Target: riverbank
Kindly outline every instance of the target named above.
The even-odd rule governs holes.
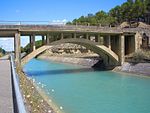
[[[80,65],[88,67],[91,67],[95,64],[101,59],[97,57],[79,57],[81,58],[77,57],[69,57],[57,56],[53,56],[41,55],[37,57],[40,59],[49,60],[57,62],[68,63],[73,64]]]
[[[122,66],[119,66],[113,69],[113,71],[118,72],[123,72],[128,73],[135,74],[143,76],[149,76],[150,78],[150,63],[138,63],[134,64],[134,63],[125,62]]]
[[[28,78],[27,77],[24,72],[23,72],[20,70],[18,70],[18,72],[20,83],[20,87],[22,91],[22,93],[26,107],[27,111],[30,113],[60,113],[58,112],[57,112],[53,106],[49,103],[47,99],[49,99],[45,96],[43,96],[43,95],[40,91],[40,89],[39,91],[34,83],[35,83],[34,78],[33,80]]]
[[[71,57],[67,56],[69,57],[57,56],[53,56],[41,55],[37,57],[40,59],[49,60],[57,62],[67,63],[79,65],[90,67],[91,67],[97,63],[100,59],[98,57],[94,58],[96,57],[80,57],[82,58],[76,57]],[[135,64],[126,62],[121,66],[119,66],[115,67],[112,71],[118,72],[122,72],[127,73],[135,74],[143,76],[150,76],[150,63],[139,63]]]

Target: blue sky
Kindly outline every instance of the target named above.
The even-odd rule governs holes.
[[[48,21],[52,22],[57,21],[63,22],[66,21],[70,21],[83,15],[87,15],[89,13],[95,13],[101,10],[108,12],[109,10],[117,5],[119,5],[126,1],[127,0],[1,0],[0,3],[1,4],[0,9],[0,21]],[[4,48],[8,50],[12,50],[12,46],[10,47],[6,47],[9,42],[13,42],[11,41],[13,40],[9,41],[11,39],[4,40],[3,38],[2,42],[0,39],[0,47],[3,45]],[[23,39],[24,42],[23,43],[27,42],[27,40]]]

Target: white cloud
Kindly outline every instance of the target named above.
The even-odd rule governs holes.
[[[0,47],[1,47],[7,51],[14,51],[14,38],[0,38]],[[29,38],[24,36],[25,37],[21,37],[21,46],[24,47],[29,43]]]
[[[21,11],[17,9],[18,10],[15,10],[16,13],[20,13]]]
[[[7,51],[13,51],[14,49],[14,39],[12,38],[4,38],[6,39],[2,38],[4,39],[0,39],[0,47],[1,47]]]
[[[61,20],[54,20],[51,22],[49,23],[52,24],[56,24],[61,25],[62,24],[66,24],[67,20],[65,19]]]
[[[66,23],[67,21],[68,20],[64,19],[61,21]]]

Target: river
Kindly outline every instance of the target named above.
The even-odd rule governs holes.
[[[140,77],[127,74],[116,73],[109,71],[95,71],[92,69],[86,67],[75,65],[60,63],[53,62],[42,60],[33,59],[24,66],[24,70],[30,78],[35,79],[36,83],[42,84],[43,90],[52,100],[63,112],[68,113],[150,113],[150,78],[146,77]]]

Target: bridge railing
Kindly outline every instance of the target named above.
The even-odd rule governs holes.
[[[94,32],[99,30],[104,32],[108,31],[110,32],[114,32],[114,31],[119,33],[123,31],[121,29],[118,25],[118,27],[104,26],[97,25],[99,26],[83,25],[69,25],[65,23],[61,22],[57,22],[41,21],[0,21],[0,29],[11,29],[9,28],[14,29],[29,30],[37,30],[50,29],[65,30],[76,30],[80,31],[78,30],[94,31]]]
[[[1,21],[0,19],[0,25],[51,25],[66,26],[71,26],[76,27],[74,26],[78,27],[82,27],[95,28],[103,28],[104,27],[108,28],[112,27],[108,25],[103,26],[100,24],[96,26],[88,25],[90,24],[84,25],[77,24],[75,25],[70,25],[65,23],[67,22],[63,22],[59,21],[61,22],[57,21]]]
[[[0,21],[0,25],[65,25],[65,22],[57,22],[53,21],[55,22],[51,21]]]
[[[22,96],[19,86],[19,78],[16,76],[18,76],[16,72],[15,67],[13,55],[10,55],[11,66],[12,76],[14,91],[15,97],[15,101],[16,103],[14,104],[17,104],[13,106],[18,110],[15,112],[20,113],[27,113],[27,112],[25,108],[24,102]]]

